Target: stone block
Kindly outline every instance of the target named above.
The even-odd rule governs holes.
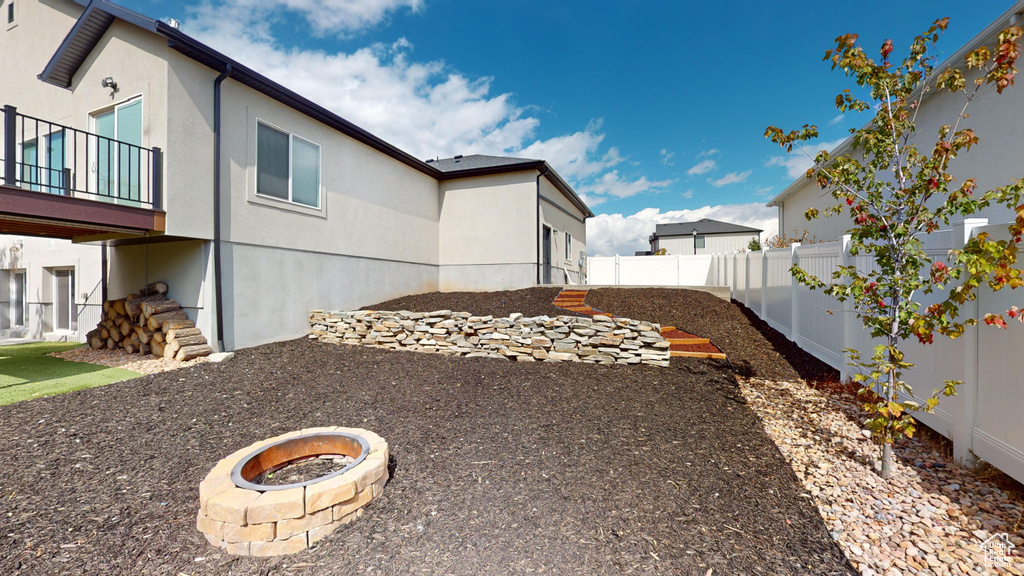
[[[249,523],[256,524],[300,517],[305,514],[305,499],[303,486],[286,490],[276,490],[264,492],[248,506],[247,519]]]
[[[200,511],[203,514],[207,514],[207,504],[209,499],[222,492],[235,488],[235,485],[230,478],[230,468],[225,472],[219,472],[215,474],[213,470],[199,485]]]
[[[222,529],[223,523],[209,519],[202,511],[197,514],[196,527],[197,529],[209,537],[213,537],[216,540],[223,540],[222,533],[223,535]],[[215,543],[215,545],[220,545]]]
[[[237,526],[245,526],[247,522],[247,507],[259,496],[258,492],[238,488],[235,487],[215,495],[208,500],[206,513],[209,518],[216,521],[233,524]]]
[[[370,485],[348,501],[335,505],[332,509],[333,520],[339,520],[363,507],[373,499],[373,485]]]
[[[223,524],[222,529],[222,539],[229,544],[233,543],[263,541],[270,541],[275,539],[275,523],[254,524],[250,523],[249,525],[242,527],[231,524]]]
[[[250,555],[250,542],[238,542],[236,543],[226,543],[222,546],[229,554],[246,556]]]
[[[322,481],[305,487],[305,514],[311,514],[352,498],[357,491],[356,486],[356,481],[361,475],[357,467],[339,476]]]
[[[254,542],[249,545],[249,555],[261,557],[294,554],[307,548],[307,533],[302,533],[283,540],[275,540],[268,542]]]
[[[355,488],[356,492],[360,492],[387,474],[387,457],[380,454],[370,454],[359,466],[351,471],[360,473],[355,483]]]
[[[324,525],[333,521],[332,508],[327,508],[318,512],[293,519],[283,520],[277,523],[277,539],[287,539],[299,534]]]

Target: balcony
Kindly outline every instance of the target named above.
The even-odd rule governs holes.
[[[163,232],[165,217],[162,207],[162,154],[159,148],[147,148],[19,113],[14,106],[7,105],[0,109],[0,143],[0,233],[73,239],[77,241],[137,236]]]

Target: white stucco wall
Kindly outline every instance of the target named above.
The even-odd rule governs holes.
[[[750,241],[760,236],[755,233],[704,235],[705,241],[705,246],[694,251],[694,242],[692,236],[682,236],[660,237],[652,244],[651,251],[656,251],[662,248],[666,249],[668,255],[700,255],[747,250]]]
[[[542,197],[540,207],[542,224],[558,231],[552,235],[551,253],[551,262],[553,269],[551,273],[552,283],[558,284],[569,283],[583,284],[580,274],[580,252],[586,253],[586,226],[584,216],[546,177],[540,180],[540,193]],[[566,258],[565,232],[571,233],[570,257]],[[569,278],[565,277],[568,269]],[[585,265],[585,255],[582,263]]]
[[[975,178],[978,186],[977,196],[985,191],[1011,183],[1024,177],[1024,115],[1020,114],[1024,106],[1024,87],[1018,85],[1007,88],[1001,95],[991,88],[976,98],[967,110],[969,117],[960,122],[959,129],[973,129],[981,141],[970,150],[963,152],[950,163],[949,171],[957,179],[950,187],[955,188],[968,178]],[[849,217],[844,215],[806,221],[804,214],[808,208],[814,207],[820,210],[837,203],[828,192],[822,190],[812,181],[802,177],[793,184],[793,192],[783,200],[783,208],[780,212],[780,231],[789,236],[798,236],[805,230],[819,241],[836,240],[854,225]],[[961,94],[931,92],[924,102],[917,117],[915,136],[910,140],[925,154],[929,154],[937,141],[939,127],[945,124],[953,125],[965,102],[965,97]],[[986,217],[992,223],[1011,222],[1014,218],[1013,212],[1000,206],[992,206],[976,213],[973,217]],[[986,44],[994,46],[994,38]]]
[[[101,285],[101,256],[99,247],[75,245],[65,240],[4,235],[0,235],[0,336],[23,337],[35,339],[81,341],[85,333],[93,328],[100,319],[102,308]],[[73,269],[75,278],[74,299],[77,309],[77,331],[56,330],[54,320],[54,271],[58,269]],[[23,271],[26,275],[27,322],[19,326],[13,322],[11,283],[13,272]]]
[[[443,291],[467,291],[522,288],[536,283],[536,246],[533,240],[536,218],[536,171],[526,171],[445,181],[440,183],[439,206],[439,289]]]

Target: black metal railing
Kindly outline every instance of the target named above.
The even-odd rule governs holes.
[[[162,151],[159,147],[148,148],[18,113],[14,106],[5,105],[0,111],[3,116],[0,131],[2,138],[0,183],[39,192],[162,210]]]

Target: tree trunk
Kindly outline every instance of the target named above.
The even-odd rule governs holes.
[[[113,308],[116,312],[116,315],[126,315],[125,303],[124,299],[120,299],[113,301]]]
[[[163,331],[154,331],[151,338],[149,343],[158,342],[162,344],[165,342],[165,337]]]
[[[161,331],[166,334],[173,330],[189,328],[195,328],[195,323],[187,318],[183,320],[167,320],[163,322],[160,327]]]
[[[210,355],[213,351],[210,345],[199,345],[182,347],[176,354],[175,359],[181,361],[187,361],[196,358]]]
[[[191,346],[208,344],[206,338],[201,334],[197,334],[197,335],[181,337],[167,340],[168,344],[172,343],[176,344],[179,348],[183,348]]]
[[[164,359],[174,359],[176,354],[180,347],[176,342],[166,342],[164,345]]]
[[[202,335],[200,329],[192,327],[187,328],[181,328],[168,330],[166,334],[166,340],[170,341],[177,338],[181,338],[198,335]]]
[[[98,350],[102,348],[106,345],[105,339],[98,336],[95,336],[89,339],[90,348]]]
[[[106,346],[108,350],[113,350],[118,347],[117,346],[117,341],[116,341],[112,338],[108,338],[106,342]]]
[[[128,316],[134,321],[138,320],[142,314],[144,304],[160,302],[164,300],[163,296],[159,294],[148,296],[141,296],[129,297],[126,302],[126,311]]]
[[[159,295],[162,296],[168,292],[168,285],[163,282],[154,282],[149,284],[140,291],[140,295],[145,296]]]
[[[162,342],[158,342],[155,340],[151,340],[150,347],[151,345],[151,352],[152,356],[160,359],[164,358],[164,346]]]
[[[187,320],[187,317],[184,311],[180,309],[179,309],[158,314],[150,315],[147,321],[147,326],[152,330],[162,329],[163,322],[168,321],[178,321]]]
[[[883,479],[888,479],[891,475],[892,449],[892,442],[886,442],[882,448],[881,470],[880,474]]]
[[[143,305],[144,313],[148,316],[154,316],[163,313],[178,310],[180,309],[180,305],[174,300],[164,300],[157,302],[148,302]]]

